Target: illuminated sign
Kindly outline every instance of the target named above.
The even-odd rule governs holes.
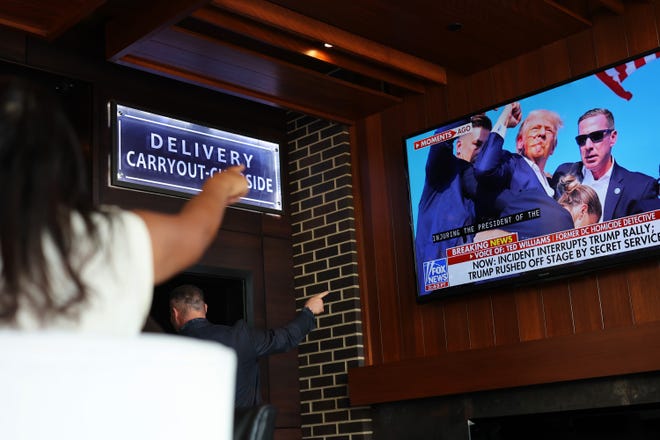
[[[171,195],[189,197],[200,192],[204,181],[209,177],[231,166],[242,164],[246,167],[244,173],[251,191],[236,205],[261,211],[282,213],[282,203],[279,144],[220,130],[152,113],[118,104],[111,104],[114,139],[112,185]]]

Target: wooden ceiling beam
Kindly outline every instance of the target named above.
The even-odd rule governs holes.
[[[106,0],[79,0],[75,1],[65,0],[50,0],[47,5],[36,2],[15,2],[5,1],[0,6],[0,25],[19,30],[52,41],[102,5]]]
[[[344,123],[350,123],[401,102],[400,98],[353,84],[290,64],[277,58],[267,56],[233,44],[177,26],[172,26],[152,37],[132,46],[131,51],[115,62],[171,78],[214,89],[259,102],[280,106],[312,115]]]
[[[545,0],[545,3],[557,10],[571,17],[576,20],[585,24],[588,26],[592,26],[592,21],[584,16],[580,13],[574,9],[572,9],[562,4],[560,4],[553,0]]]
[[[597,2],[606,8],[618,15],[623,15],[625,11],[625,6],[622,0],[597,0]]]
[[[127,9],[124,15],[110,22],[106,27],[106,58],[111,61],[116,61],[129,52],[132,45],[136,44],[177,23],[188,16],[195,10],[207,4],[210,0],[169,0],[165,2],[158,2],[156,6],[151,2],[141,2],[133,8]]]
[[[427,80],[436,83],[446,85],[447,81],[445,68],[414,56],[391,48],[289,10],[263,0],[252,0],[248,2],[243,0],[213,0],[212,4],[217,7],[249,18],[276,28],[296,34],[309,40],[332,44],[337,49],[364,58]]]
[[[118,63],[149,72],[165,77],[214,90],[244,99],[248,96],[251,101],[271,106],[279,106],[296,111],[317,116],[326,119],[349,125],[355,122],[354,120],[335,113],[324,111],[304,105],[297,105],[285,100],[251,90],[251,89],[238,86],[231,82],[226,82],[220,79],[206,76],[168,64],[163,64],[142,57],[130,55],[125,55]]]
[[[418,93],[425,93],[424,81],[398,71],[389,70],[347,55],[337,51],[325,50],[319,45],[270,27],[264,27],[263,23],[258,23],[248,18],[240,16],[212,7],[206,7],[193,12],[192,17],[204,22],[279,48],[295,52],[362,75],[382,81]]]

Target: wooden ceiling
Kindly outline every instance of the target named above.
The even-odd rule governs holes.
[[[84,24],[104,28],[106,60],[146,71],[273,105],[347,123],[382,110],[398,102],[407,94],[424,92],[428,85],[446,84],[448,71],[463,75],[475,73],[503,61],[589,28],[595,14],[622,14],[628,0],[336,0],[321,3],[307,0],[5,0],[0,3],[0,24],[39,38],[54,41],[68,34],[69,39]],[[330,50],[322,43],[333,44]]]

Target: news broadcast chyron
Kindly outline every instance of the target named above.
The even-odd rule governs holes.
[[[279,144],[270,141],[237,134],[112,102],[109,105],[113,138],[111,183],[116,186],[175,196],[186,197],[199,193],[205,180],[231,166],[245,165],[244,174],[248,181],[249,193],[235,205],[248,209],[274,213],[283,213]]]
[[[540,280],[568,276],[643,258],[656,258],[660,253],[660,201],[657,197],[660,162],[660,140],[654,135],[660,121],[660,59],[660,50],[617,63],[577,79],[461,118],[408,136],[404,140],[418,301],[437,298],[503,285],[520,285]],[[517,138],[521,123],[499,131],[498,123],[506,120],[504,115],[514,103],[520,107],[522,122],[532,111],[549,110],[560,117],[562,124],[555,134],[556,144],[542,171],[531,168],[541,182],[543,174],[547,179],[546,197],[540,199],[531,188],[520,193],[504,184],[499,186],[483,178],[483,170],[500,169],[496,160],[490,168],[479,162],[495,157],[504,162],[505,153],[489,157],[484,150],[494,151],[493,133],[500,135],[502,150],[519,156]],[[558,177],[569,168],[571,176],[580,175],[576,183],[591,187],[599,197],[602,217],[586,223],[560,199],[561,189],[557,188]],[[591,162],[593,153],[580,153],[610,144],[614,164],[604,180],[594,181],[582,162]],[[578,132],[578,119],[591,109],[608,109],[613,116],[615,132],[591,129]],[[472,122],[475,115],[485,115],[493,127],[486,131],[489,140],[468,161],[458,156],[457,146],[479,138],[485,129]],[[585,135],[580,140],[587,146],[580,147],[576,139],[579,134]],[[489,210],[480,210],[481,206],[496,207]],[[487,176],[501,176],[496,171]]]

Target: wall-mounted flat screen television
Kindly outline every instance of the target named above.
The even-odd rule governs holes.
[[[189,197],[200,192],[204,181],[209,177],[231,166],[240,164],[245,166],[244,174],[248,181],[249,193],[235,205],[248,209],[279,214],[283,212],[281,186],[280,149],[277,143],[225,131],[219,129],[150,112],[111,101],[109,109],[113,137],[111,185],[173,196]]]
[[[449,122],[406,137],[404,143],[408,177],[418,300],[437,298],[489,287],[520,284],[579,273],[638,258],[657,257],[660,253],[660,202],[658,198],[660,147],[653,133],[660,122],[660,53],[656,51],[620,63],[563,84]]]

